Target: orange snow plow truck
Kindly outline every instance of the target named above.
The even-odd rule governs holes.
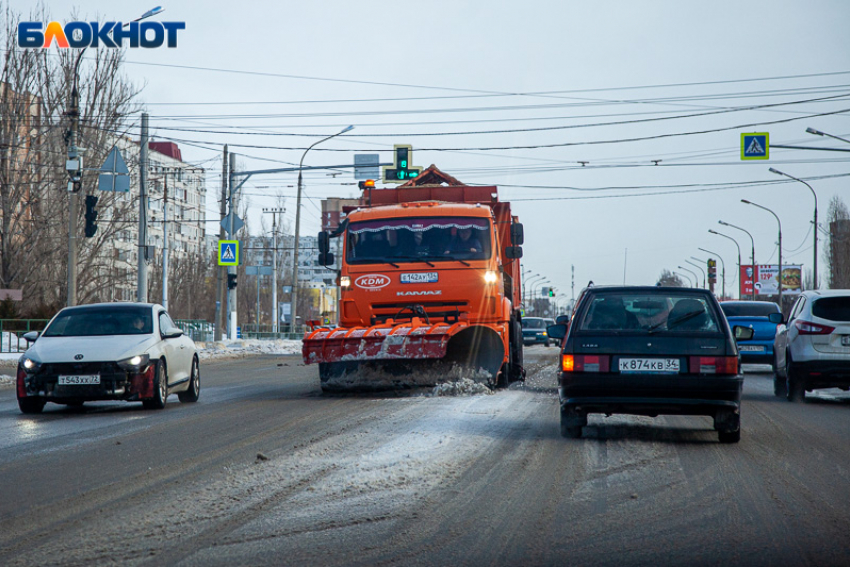
[[[345,209],[348,215],[335,232],[318,234],[320,265],[334,266],[329,239],[341,237],[339,327],[313,329],[303,339],[303,358],[306,364],[318,364],[323,391],[393,387],[407,384],[403,376],[442,376],[448,367],[459,366],[497,387],[524,379],[521,320],[521,269],[523,227],[511,214],[510,203],[499,201],[496,186],[466,186],[431,166],[417,179],[395,188],[367,190],[360,200],[360,206]],[[379,375],[400,376],[400,381],[388,385],[384,379],[370,385],[369,378],[346,382],[345,378],[367,370],[380,370]]]

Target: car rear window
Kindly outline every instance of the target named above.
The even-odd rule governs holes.
[[[523,318],[522,321],[522,328],[527,329],[541,329],[547,327],[543,319],[537,318]]]
[[[759,302],[757,303],[721,303],[721,308],[726,317],[768,317],[769,314],[779,312],[778,305],[771,302]]]
[[[583,331],[593,331],[674,332],[720,332],[720,327],[714,312],[704,295],[671,294],[660,292],[641,292],[625,293],[599,293],[592,296],[584,312],[578,328]]]
[[[817,317],[833,321],[838,321],[845,322],[850,321],[850,296],[846,297],[826,297],[815,300],[812,305],[812,314]]]

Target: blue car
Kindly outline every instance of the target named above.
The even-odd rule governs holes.
[[[780,309],[776,303],[764,301],[724,301],[720,305],[731,327],[735,325],[754,329],[754,337],[750,340],[742,340],[737,343],[742,363],[767,364],[774,366],[775,362],[773,347],[777,324],[771,322],[768,318],[771,313],[780,313]]]

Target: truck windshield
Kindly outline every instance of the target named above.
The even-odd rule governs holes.
[[[489,219],[469,217],[426,217],[420,218],[382,219],[350,223],[347,232],[346,261],[352,264],[422,262],[479,260],[490,258],[492,245]]]

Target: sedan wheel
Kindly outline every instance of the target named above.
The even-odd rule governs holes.
[[[143,400],[143,406],[147,409],[162,409],[165,407],[168,393],[167,378],[167,373],[164,361],[159,360],[155,365],[154,380],[154,395],[151,399]]]
[[[178,398],[181,403],[192,403],[197,401],[199,397],[200,387],[200,383],[199,366],[197,358],[194,358],[192,364],[189,388],[186,391],[178,393]]]
[[[789,402],[800,402],[804,401],[805,395],[805,386],[798,373],[790,360],[786,360],[786,396]]]
[[[25,414],[37,414],[42,412],[46,402],[44,399],[35,397],[28,397],[24,398],[18,398],[18,402],[20,411]]]

